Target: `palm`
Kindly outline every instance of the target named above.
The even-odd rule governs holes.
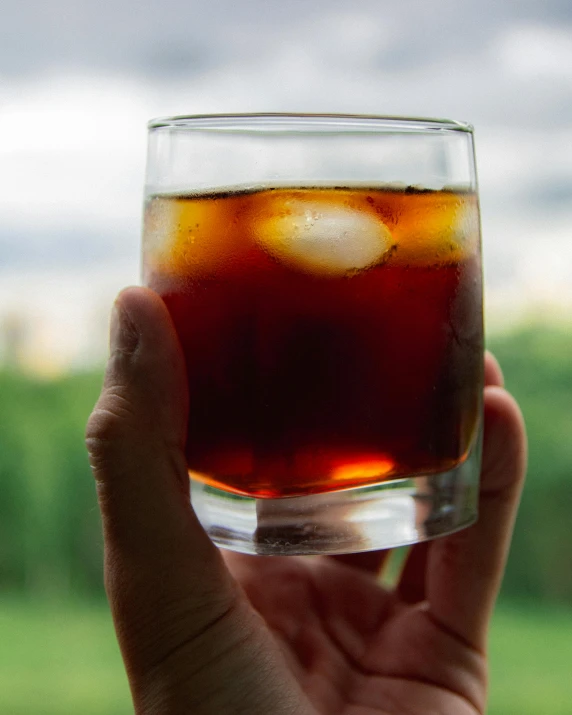
[[[284,652],[290,668],[317,713],[347,715],[403,714],[475,715],[484,709],[486,672],[484,656],[435,620],[422,598],[424,589],[419,584],[419,570],[425,568],[426,546],[417,546],[417,564],[408,566],[398,589],[390,592],[380,586],[370,571],[356,568],[335,558],[260,558],[228,553],[225,558],[231,570],[242,585],[253,606],[263,618]]]

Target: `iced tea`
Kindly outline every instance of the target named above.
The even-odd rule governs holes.
[[[263,498],[303,495],[371,484],[403,476],[438,474],[462,464],[473,446],[479,426],[482,374],[482,325],[478,203],[475,193],[451,189],[438,191],[391,186],[260,187],[184,195],[154,195],[147,198],[144,230],[145,282],[162,296],[173,318],[185,354],[190,396],[187,455],[190,476],[228,492]]]

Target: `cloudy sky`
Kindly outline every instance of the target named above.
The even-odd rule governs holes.
[[[475,125],[483,220],[489,324],[508,322],[524,312],[552,309],[572,310],[572,3],[568,0],[402,0],[393,3],[382,0],[209,0],[101,0],[89,2],[82,0],[20,0],[3,7],[0,35],[0,323],[24,322],[28,359],[78,363],[101,359],[104,350],[108,305],[119,287],[138,280],[141,201],[145,157],[145,123],[150,117],[174,114],[246,111],[302,111],[367,113],[446,117],[469,121]]]

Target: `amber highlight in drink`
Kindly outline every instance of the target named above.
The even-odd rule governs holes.
[[[173,318],[185,354],[190,394],[187,457],[191,476],[225,491],[256,497],[284,497],[339,490],[406,476],[443,473],[463,463],[474,445],[479,425],[482,378],[482,320],[478,206],[475,193],[450,190],[432,191],[411,188],[359,187],[261,188],[192,195],[158,195],[147,198],[144,229],[145,283],[162,295]]]

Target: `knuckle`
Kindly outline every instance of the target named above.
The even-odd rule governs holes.
[[[107,457],[110,452],[114,452],[116,448],[132,438],[136,431],[137,414],[134,406],[118,387],[106,391],[95,407],[88,420],[85,435],[85,441],[93,467],[98,468],[102,463],[107,461]]]

